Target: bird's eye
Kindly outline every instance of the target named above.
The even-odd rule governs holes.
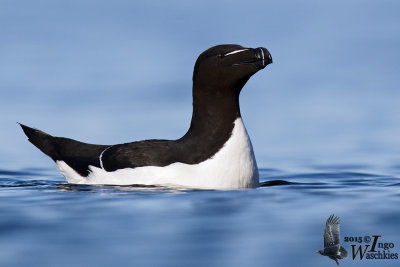
[[[218,54],[217,57],[218,59],[222,59],[223,57],[223,55],[222,54]]]

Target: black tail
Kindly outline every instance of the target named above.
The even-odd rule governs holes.
[[[90,165],[100,167],[99,156],[104,149],[109,146],[103,145],[96,145],[84,143],[72,139],[61,137],[55,137],[36,129],[20,124],[29,141],[44,153],[50,157],[55,161],[60,160],[66,162],[69,166],[82,175],[87,176],[89,172],[88,170]]]
[[[24,125],[19,123],[19,124],[22,128],[29,141],[44,153],[50,157],[54,160],[56,160],[60,158],[60,156],[55,148],[56,146],[54,142],[55,137],[52,136],[46,133],[41,131]]]

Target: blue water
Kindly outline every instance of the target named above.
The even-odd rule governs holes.
[[[54,175],[51,170],[28,169],[19,171],[0,170],[0,266],[178,266],[292,266],[294,262],[300,266],[336,266],[333,261],[316,253],[323,245],[323,230],[325,221],[332,212],[339,215],[342,221],[341,237],[380,234],[385,242],[392,242],[395,246],[392,252],[400,253],[400,237],[399,232],[400,216],[398,209],[400,202],[400,177],[368,171],[368,166],[318,166],[307,172],[293,173],[277,169],[260,169],[261,181],[266,185],[257,189],[233,191],[202,191],[152,187],[68,185],[60,175]],[[342,265],[375,266],[383,263],[387,266],[398,266],[399,260],[353,260],[349,258],[342,260]],[[399,166],[392,168],[392,173],[399,173]],[[349,251],[350,243],[342,243]]]
[[[249,0],[245,2],[228,0],[181,1],[74,0],[62,1],[0,0],[0,267],[41,266],[335,266],[335,262],[316,253],[323,245],[322,235],[326,219],[333,213],[341,217],[341,243],[350,253],[352,243],[344,241],[344,237],[381,235],[381,242],[394,243],[391,252],[400,253],[400,111],[399,68],[400,66],[400,1],[339,0],[335,1],[294,0],[282,1]],[[274,63],[252,77],[242,91],[240,100],[242,116],[253,145],[264,186],[257,189],[233,191],[197,191],[168,188],[120,186],[84,186],[68,185],[49,159],[28,142],[16,122],[20,122],[56,135],[99,144],[113,144],[152,138],[175,139],[183,135],[189,126],[191,113],[191,79],[194,62],[200,53],[211,46],[223,43],[235,43],[250,47],[264,46],[271,52]],[[342,266],[398,266],[399,260],[353,260],[349,257],[341,261]]]

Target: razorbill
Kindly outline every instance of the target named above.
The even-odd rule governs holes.
[[[252,75],[272,62],[272,58],[268,50],[262,47],[253,49],[231,44],[214,46],[203,52],[198,58],[194,66],[192,91],[193,97],[193,110],[190,128],[184,136],[176,140],[147,140],[114,145],[100,145],[88,144],[62,137],[54,137],[41,131],[21,124],[23,130],[30,142],[55,161],[59,170],[66,178],[69,183],[79,184],[146,185],[157,185],[190,188],[209,189],[235,189],[256,187],[260,184],[257,166],[251,142],[242,121],[239,104],[239,95],[243,87]]]

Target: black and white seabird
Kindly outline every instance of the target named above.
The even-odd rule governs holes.
[[[272,62],[271,56],[267,49],[261,47],[253,49],[235,45],[219,45],[208,49],[199,56],[194,67],[192,92],[193,96],[193,112],[190,127],[184,136],[176,140],[147,140],[115,145],[100,145],[88,144],[62,137],[54,137],[41,131],[21,124],[23,130],[30,142],[54,160],[59,170],[66,178],[69,183],[82,184],[101,184],[124,185],[138,184],[145,185],[158,185],[205,189],[235,189],[256,187],[260,184],[257,166],[251,142],[241,118],[239,103],[239,95],[243,87],[252,75]]]

